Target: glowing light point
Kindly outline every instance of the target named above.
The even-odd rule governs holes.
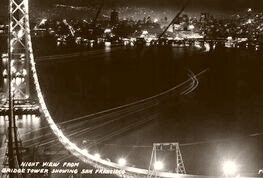
[[[234,37],[229,36],[228,38],[227,36],[227,40],[229,40],[229,41],[234,39],[232,38]]]
[[[224,173],[226,176],[231,175],[232,175],[236,174],[237,170],[237,167],[235,163],[231,161],[228,161],[223,164],[223,169]]]
[[[111,45],[111,42],[105,42],[105,46],[108,47],[112,46]]]
[[[27,75],[27,70],[25,69],[24,68],[22,73],[24,77],[25,76]]]
[[[121,166],[125,166],[127,162],[125,158],[121,158],[118,160],[118,164]]]
[[[113,31],[110,29],[106,29],[105,28],[104,33],[111,33]]]
[[[86,149],[84,149],[82,150],[83,154],[88,154],[88,150]]]
[[[98,153],[97,153],[93,155],[95,156],[94,157],[97,159],[98,159],[102,156]]]
[[[251,24],[253,20],[252,19],[248,19],[247,23],[250,24]]]
[[[47,21],[47,19],[45,18],[41,20],[40,25],[45,25]]]
[[[142,30],[142,35],[147,35],[148,33],[147,29],[146,31],[145,29],[143,32]]]
[[[157,170],[162,170],[164,166],[162,162],[160,161],[156,161],[154,165],[154,169]]]
[[[250,8],[248,8],[248,12],[251,12],[253,10]]]
[[[189,29],[192,30],[196,27],[193,25],[189,25]]]
[[[22,29],[17,33],[17,36],[20,40],[22,38],[24,34]]]

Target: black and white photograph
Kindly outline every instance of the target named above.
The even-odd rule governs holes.
[[[263,0],[0,0],[0,178],[193,178],[263,178]]]

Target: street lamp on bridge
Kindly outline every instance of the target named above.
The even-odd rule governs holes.
[[[121,166],[125,166],[127,162],[125,158],[121,158],[118,160],[118,164]]]
[[[154,169],[157,171],[161,170],[165,167],[164,166],[163,162],[159,161],[156,161],[154,165]]]
[[[226,177],[227,178],[229,177],[227,176],[232,176],[236,174],[237,172],[237,167],[235,163],[236,162],[230,161],[226,161],[223,165],[223,171]]]

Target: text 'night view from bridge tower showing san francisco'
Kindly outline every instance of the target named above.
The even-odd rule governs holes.
[[[88,0],[1,0],[0,5],[0,170],[1,178],[132,178],[256,178],[263,177],[263,1],[257,0]]]

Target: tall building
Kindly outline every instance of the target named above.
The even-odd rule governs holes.
[[[213,21],[214,19],[214,18],[211,14],[207,13],[201,13],[200,18],[200,23],[207,23],[209,21]]]
[[[119,20],[118,13],[115,9],[111,12],[110,20],[111,18],[111,23],[114,24],[118,23]]]
[[[201,13],[200,17],[200,21],[202,24],[205,23],[209,15],[208,13]]]

